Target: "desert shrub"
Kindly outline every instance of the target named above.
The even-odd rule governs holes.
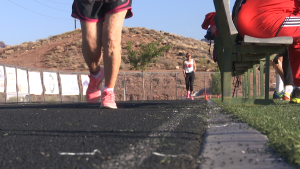
[[[198,63],[202,65],[206,65],[207,64],[207,60],[204,58],[199,58],[197,62]]]
[[[51,58],[48,57],[44,60],[47,61],[51,61]]]
[[[182,66],[183,65],[183,61],[179,60],[181,61],[177,61],[177,65]],[[198,66],[198,65],[197,64],[197,66]]]
[[[62,53],[64,51],[62,50],[58,50],[58,49],[54,51],[57,53]]]
[[[151,36],[148,34],[142,34],[142,36],[147,37],[147,38]]]
[[[179,50],[178,53],[179,56],[185,56],[185,51]]]
[[[129,31],[128,27],[123,27],[122,29],[122,33],[129,33]]]
[[[71,62],[71,58],[66,58],[65,61],[66,63],[70,63]]]
[[[177,64],[176,63],[169,60],[170,61],[165,62],[164,65],[167,70],[177,69],[176,68]]]
[[[199,54],[195,54],[194,53],[193,58],[201,58],[201,55]]]
[[[70,46],[69,50],[76,50],[77,49],[76,46]]]
[[[4,53],[7,55],[11,55],[13,52],[14,54],[14,50],[8,50]]]
[[[187,50],[187,45],[183,44],[178,44],[178,49],[185,50]]]
[[[85,70],[86,64],[83,63],[78,66],[80,68],[84,68]]]
[[[65,67],[67,66],[65,62],[62,62],[60,66]]]
[[[131,41],[130,40],[127,44],[127,51],[128,57],[122,57],[123,62],[125,63],[129,63],[131,66],[131,70],[142,70],[142,71],[146,70],[147,67],[149,63],[151,63],[153,59],[160,57],[165,51],[171,48],[171,47],[172,46],[168,45],[159,46],[160,40],[158,41],[154,41],[146,44],[144,43],[141,44],[139,49],[133,49],[133,42]]]
[[[41,47],[38,45],[34,45],[32,48],[36,49]]]
[[[82,40],[81,39],[73,43],[75,45],[81,45],[82,44]]]
[[[1,58],[7,59],[5,58],[8,58],[8,55],[3,54],[2,53]]]
[[[161,77],[158,77],[151,79],[158,84],[162,81],[162,78]]]
[[[216,73],[211,74],[211,78],[212,78],[210,82],[210,88],[211,92],[213,95],[217,95],[221,94],[221,75],[218,68],[216,69],[215,70]]]
[[[170,73],[171,78],[172,77],[176,77],[176,73]]]
[[[120,68],[122,71],[125,67],[125,65],[124,64],[120,64]]]
[[[49,51],[48,53],[47,51],[47,55],[53,55],[54,52],[53,51]]]

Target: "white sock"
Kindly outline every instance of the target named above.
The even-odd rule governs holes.
[[[293,90],[293,86],[292,85],[288,85],[284,87],[285,92],[289,94],[291,94]]]
[[[187,92],[190,93],[190,91]]]
[[[98,71],[97,75],[90,74],[96,79],[98,79],[101,74],[100,70],[99,68],[99,73]]]
[[[284,85],[282,80],[279,74],[276,74],[276,90],[277,92],[281,92],[284,88]]]
[[[105,86],[104,85],[104,90],[111,91],[115,92],[114,91],[114,88],[108,88]]]

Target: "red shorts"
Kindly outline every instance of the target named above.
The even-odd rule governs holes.
[[[288,0],[247,0],[245,4],[243,4],[240,11],[238,15],[237,24],[237,28],[239,32],[242,36],[247,35],[254,37],[261,38],[269,38],[274,37],[278,33],[277,37],[284,36],[289,36],[294,38],[293,45],[289,45],[289,55],[293,76],[295,86],[300,86],[300,19],[299,8],[295,6],[294,1]]]
[[[133,16],[133,14],[131,10],[132,0],[117,0],[113,2],[108,3],[103,1],[104,0],[74,0],[72,7],[72,14],[71,16],[80,20],[80,21],[87,22],[96,22],[100,21],[103,22],[105,14],[117,13],[118,12],[122,11],[127,10],[127,14],[126,14],[125,18],[129,18]]]

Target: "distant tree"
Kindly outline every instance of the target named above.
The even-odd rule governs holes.
[[[128,56],[126,59],[126,57],[122,57],[122,59],[125,63],[129,63],[131,65],[130,69],[133,70],[141,70],[143,73],[142,72],[143,92],[143,99],[145,100],[144,78],[144,71],[147,69],[148,64],[154,61],[154,59],[155,59],[163,55],[163,52],[170,49],[173,46],[169,45],[164,45],[160,47],[159,43],[161,42],[161,38],[160,40],[151,42],[149,43],[143,43],[141,44],[139,49],[133,49],[132,44],[133,46],[133,42],[131,41],[128,42],[126,47]]]
[[[163,52],[167,51],[168,50],[173,46],[169,45],[164,45],[160,47],[159,44],[161,40],[160,38],[160,40],[151,42],[149,43],[143,43],[141,44],[139,49],[133,49],[132,44],[133,46],[133,42],[131,41],[128,42],[126,47],[128,55],[128,57],[123,57],[122,59],[125,63],[129,63],[131,66],[130,70],[141,70],[142,72],[146,70],[149,63],[153,62],[155,59],[161,56],[162,56]]]

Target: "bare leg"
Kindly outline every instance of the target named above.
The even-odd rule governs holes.
[[[119,71],[119,69],[121,61],[121,38],[122,28],[125,16],[127,12],[127,10],[116,13],[110,14],[105,15],[105,21],[103,27],[102,41],[104,54],[103,52],[104,67],[105,81],[105,86],[109,88],[114,88],[115,84]]]
[[[82,50],[84,58],[89,68],[89,71],[93,74],[97,74],[99,70],[100,66],[101,53],[102,45],[102,40],[101,42],[102,36],[102,31],[103,23],[101,22],[81,22],[82,36]]]

